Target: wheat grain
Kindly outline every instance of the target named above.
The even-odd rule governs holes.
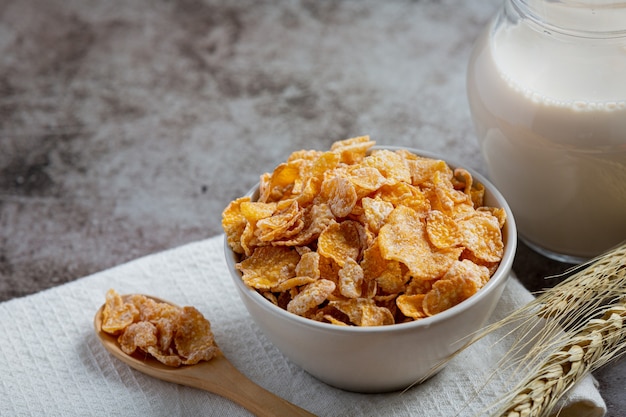
[[[550,354],[537,368],[534,372],[521,381],[508,397],[508,402],[497,414],[508,417],[519,417],[523,416],[534,417],[547,416],[553,411],[559,399],[584,376],[605,364],[619,353],[623,351],[626,345],[626,300],[621,300],[616,304],[608,307],[601,318],[589,320],[575,335],[568,335],[561,338],[568,341],[560,349]]]
[[[496,330],[509,329],[496,344],[505,338],[512,338],[511,347],[496,365],[497,373],[509,375],[514,387],[494,402],[480,415],[496,415],[510,417],[533,416],[547,417],[554,409],[558,401],[583,377],[625,353],[626,349],[626,241],[619,246],[592,261],[566,272],[570,276],[557,285],[538,294],[535,299],[501,320],[481,330],[467,347]]]

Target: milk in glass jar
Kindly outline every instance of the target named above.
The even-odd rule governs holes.
[[[503,194],[512,208],[522,240],[538,252],[558,260],[577,263],[600,254],[626,239],[626,2],[609,1],[505,0],[502,10],[495,16],[477,41],[470,59],[467,76],[468,98],[472,116],[490,178]]]

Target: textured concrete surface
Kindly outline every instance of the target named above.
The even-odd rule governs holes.
[[[220,213],[229,200],[242,194],[256,182],[260,173],[270,170],[292,151],[304,148],[325,149],[335,140],[368,133],[380,144],[401,145],[446,153],[467,166],[485,172],[473,132],[465,96],[465,68],[473,40],[501,2],[497,0],[477,2],[449,1],[344,1],[92,0],[0,0],[0,301],[31,294],[147,254],[221,233]],[[514,269],[531,290],[555,283],[544,276],[564,271],[567,266],[544,259],[521,245]],[[626,378],[626,360],[596,373],[611,417],[626,413],[623,389]]]

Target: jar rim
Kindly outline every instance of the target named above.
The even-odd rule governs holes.
[[[565,35],[584,38],[626,38],[626,1],[602,0],[589,1],[577,0],[509,0],[510,4],[521,18],[526,18],[545,29]]]

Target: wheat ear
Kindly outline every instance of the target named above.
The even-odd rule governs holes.
[[[510,395],[511,400],[503,408],[499,414],[507,417],[540,417],[549,415],[554,409],[559,399],[583,377],[614,358],[626,345],[626,301],[623,299],[605,309],[601,318],[589,320],[575,335],[564,335],[561,339],[566,342],[556,352],[549,354],[533,373],[529,375],[516,386]]]
[[[499,398],[489,409],[497,409],[497,415],[509,417],[526,416],[548,416],[562,397],[582,378],[626,352],[626,241],[619,246],[599,257],[570,271],[572,275],[554,287],[546,290],[529,303],[503,319],[483,329],[478,335],[478,339],[506,326],[513,328],[502,337],[515,337],[509,352],[498,362],[498,368],[519,381],[509,393]]]
[[[490,330],[516,322],[515,327],[523,336],[500,363],[517,356],[517,375],[523,375],[522,379],[509,394],[501,398],[497,403],[500,407],[498,415],[510,417],[525,416],[547,416],[553,411],[556,404],[573,386],[585,376],[624,353],[626,345],[626,242],[607,253],[574,269],[573,275],[554,287],[545,291],[530,303],[510,315]],[[527,348],[525,355],[517,355]],[[543,327],[535,327],[543,321]]]

